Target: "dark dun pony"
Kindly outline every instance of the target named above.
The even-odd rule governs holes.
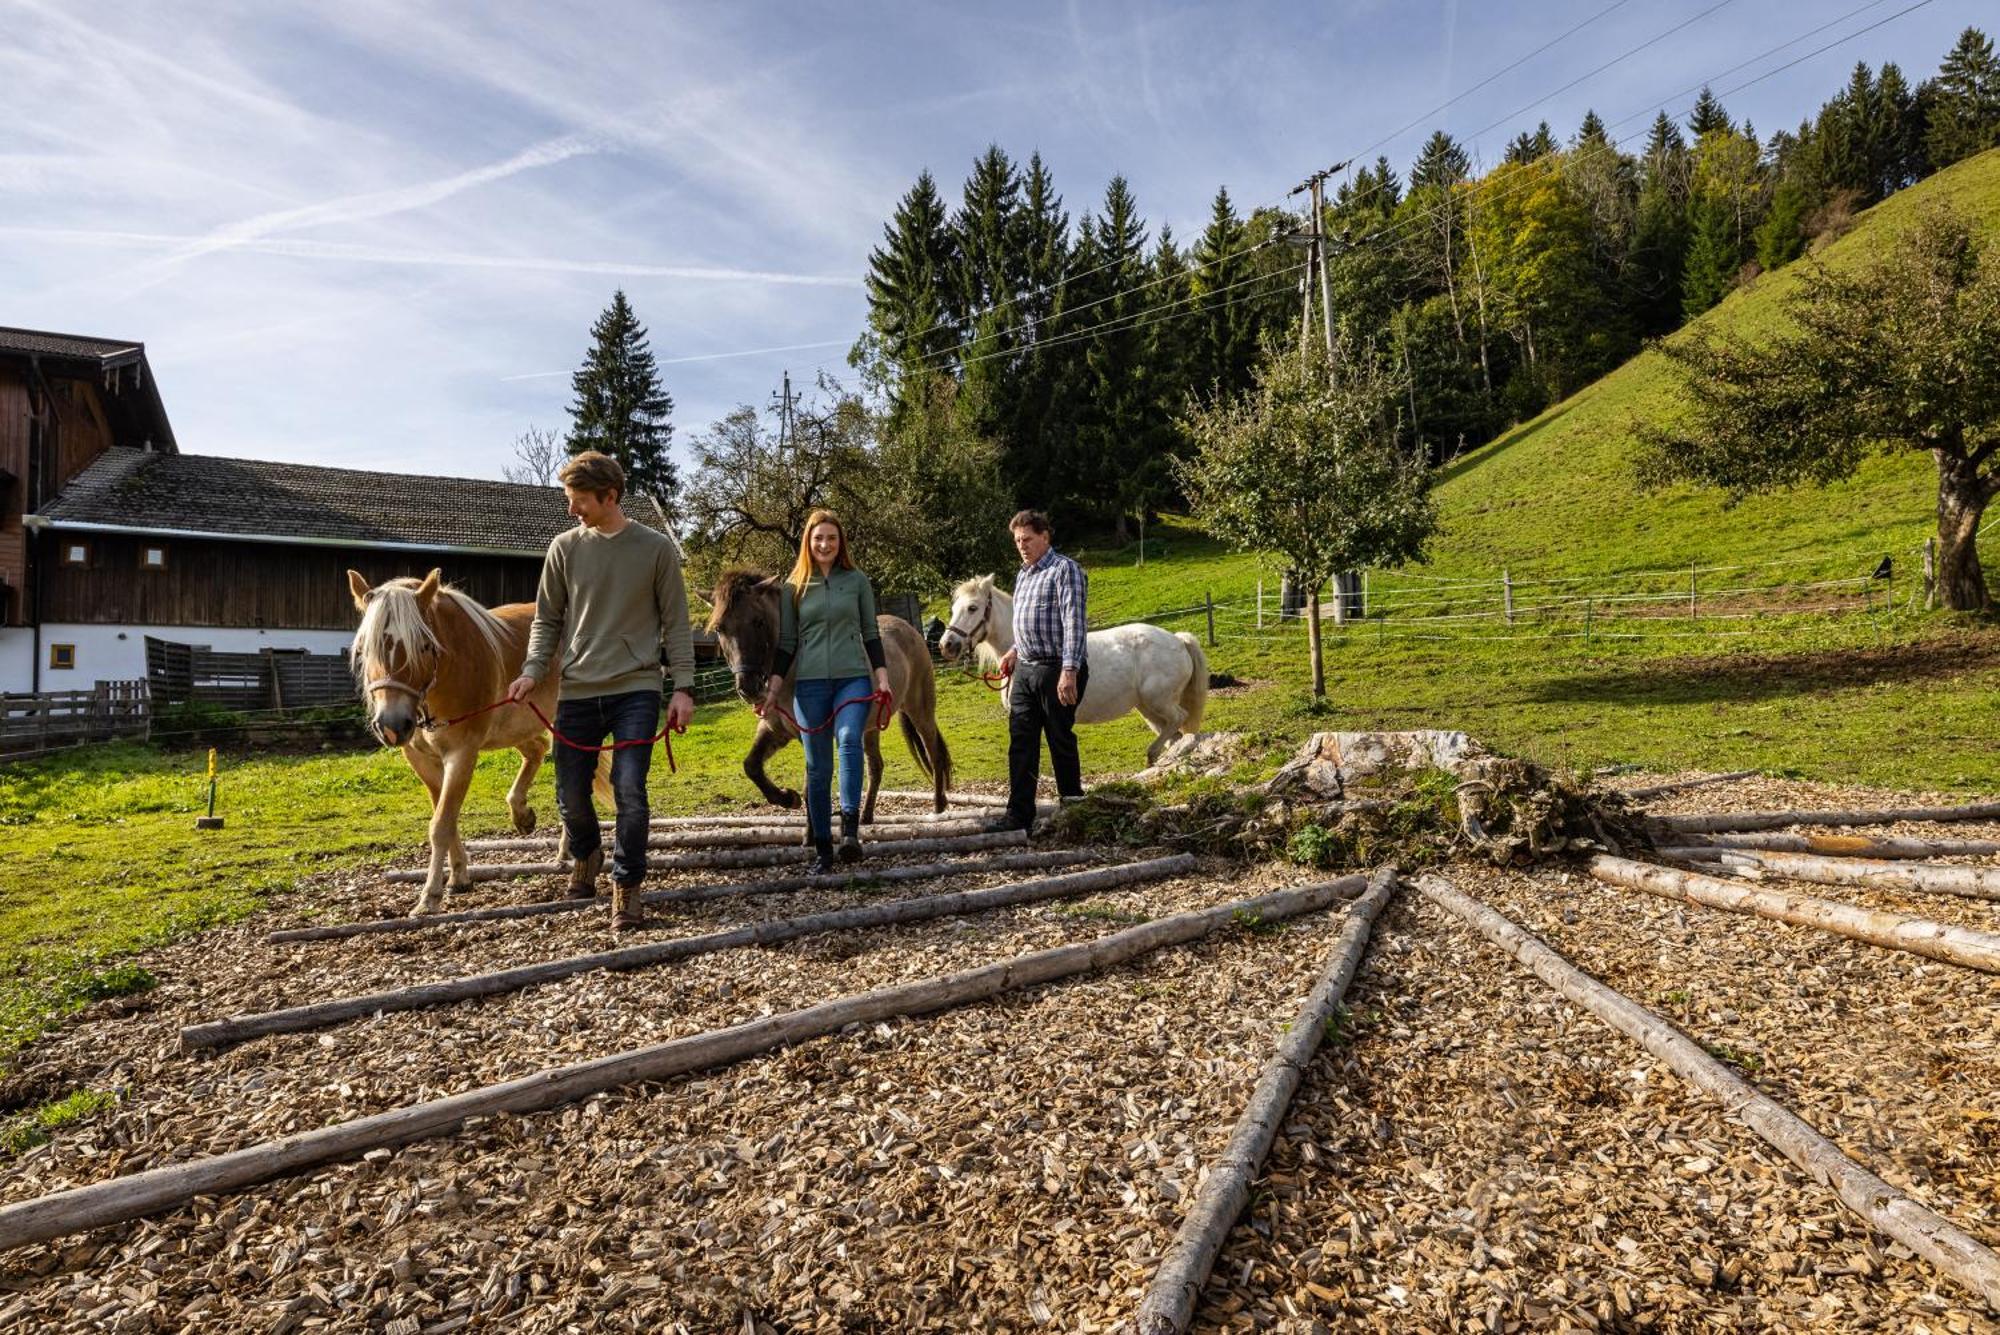
[[[753,705],[763,702],[777,647],[781,581],[758,571],[725,571],[711,599],[713,611],[707,627],[715,633],[736,679],[739,696]],[[936,688],[929,651],[920,634],[899,616],[878,616],[896,714],[913,760],[932,780],[935,811],[945,811],[952,761],[936,722]],[[801,798],[795,790],[777,788],[764,771],[767,760],[798,736],[792,724],[776,708],[766,709],[742,768],[769,803],[797,809]],[[879,743],[880,708],[871,708],[869,725],[864,735],[868,768],[868,789],[861,819],[871,823],[884,765]],[[773,703],[791,709],[791,683],[787,681]]]

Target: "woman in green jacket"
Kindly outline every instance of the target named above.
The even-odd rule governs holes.
[[[832,512],[818,508],[809,515],[796,561],[780,598],[780,631],[777,655],[765,698],[775,698],[788,672],[795,672],[792,698],[806,756],[806,806],[810,832],[817,853],[816,872],[833,870],[830,791],[837,741],[842,838],[840,858],[852,862],[861,857],[858,829],[862,788],[864,735],[874,704],[867,702],[872,693],[890,689],[872,586],[849,554],[843,526]]]

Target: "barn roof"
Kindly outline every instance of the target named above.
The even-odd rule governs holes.
[[[573,525],[561,489],[480,479],[446,478],[114,448],[87,467],[38,516],[54,529],[109,530],[165,535],[228,537],[254,541],[530,555],[540,555],[553,537]],[[663,531],[668,528],[656,504],[627,505],[631,517]]]
[[[103,402],[119,441],[170,453],[178,448],[142,342],[0,326],[0,360],[26,361],[53,375],[86,376],[100,381],[107,393]]]

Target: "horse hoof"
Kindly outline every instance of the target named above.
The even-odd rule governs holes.
[[[535,809],[527,806],[514,814],[513,825],[517,833],[524,835],[532,833],[537,825],[537,813]]]
[[[781,790],[774,795],[774,804],[788,810],[797,810],[801,805],[801,799],[799,794],[792,790]]]
[[[462,883],[452,883],[447,886],[447,894],[452,895],[460,895],[469,893],[473,888],[473,883],[469,879]]]
[[[442,895],[436,897],[426,894],[421,896],[413,907],[410,916],[415,917],[429,916],[442,911]]]

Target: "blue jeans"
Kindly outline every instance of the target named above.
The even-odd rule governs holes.
[[[614,751],[611,774],[616,810],[611,876],[615,884],[633,886],[644,880],[650,816],[646,783],[652,756],[651,746],[634,746]],[[641,690],[605,696],[559,701],[554,720],[556,730],[576,742],[589,745],[602,743],[608,734],[615,741],[649,738],[658,731],[662,696],[658,690]],[[557,741],[554,746],[557,803],[567,833],[570,856],[580,860],[599,850],[603,839],[592,796],[598,756]]]
[[[819,727],[832,713],[833,727],[801,737],[806,759],[806,806],[809,826],[815,840],[832,838],[830,795],[836,740],[837,744],[841,811],[858,812],[861,804],[864,733],[875,705],[850,703],[872,695],[872,683],[865,677],[796,681],[794,688],[794,713],[802,729]]]

